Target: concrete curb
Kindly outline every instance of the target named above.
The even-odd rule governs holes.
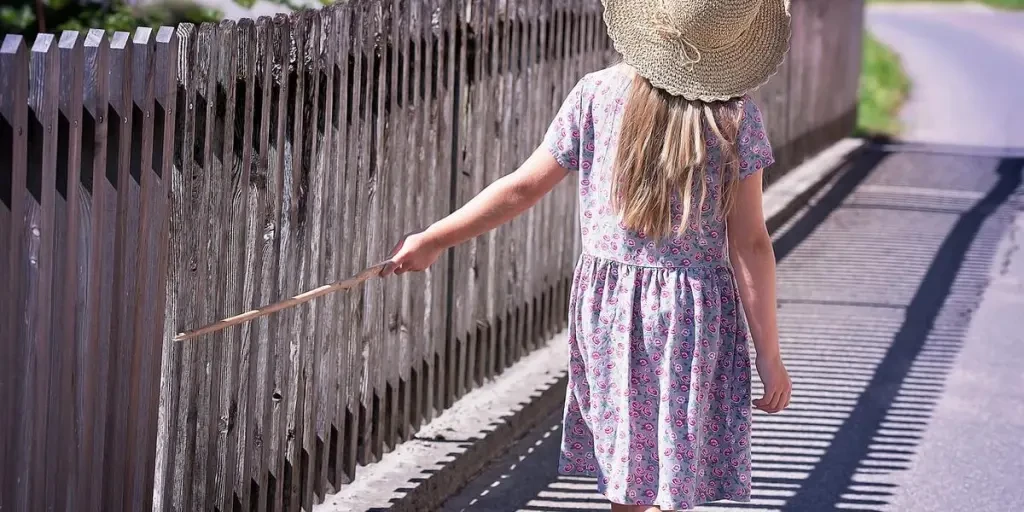
[[[313,507],[313,512],[338,512],[427,511],[438,510],[446,499],[455,494],[484,469],[493,460],[501,456],[545,418],[562,406],[567,378],[565,366],[566,353],[565,334],[561,333],[508,369],[500,376],[468,394],[422,429],[417,436],[384,456],[381,461],[361,469],[356,481],[343,487],[338,493],[327,497],[324,503]],[[771,232],[787,222],[858,156],[865,145],[860,139],[844,139],[811,158],[776,181],[764,193],[766,224]]]

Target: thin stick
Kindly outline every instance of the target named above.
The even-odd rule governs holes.
[[[203,327],[176,335],[172,341],[183,341],[214,332],[270,314],[288,308],[304,303],[323,295],[352,288],[373,277],[378,277],[390,261],[385,261],[365,269],[356,275],[344,280],[310,290],[285,300],[254,310],[221,320]]]

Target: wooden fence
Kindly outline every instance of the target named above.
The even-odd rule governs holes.
[[[59,510],[308,510],[314,501],[354,478],[357,466],[376,460],[463,394],[495,375],[564,327],[569,283],[578,246],[574,186],[567,182],[519,220],[448,253],[427,273],[380,281],[204,338],[175,344],[172,334],[336,280],[384,257],[401,235],[451,211],[490,181],[512,169],[535,148],[560,101],[579,77],[614,60],[596,1],[365,0],[275,18],[108,34],[98,30],[39,36],[30,46],[18,36],[6,36],[0,51],[0,280],[8,289],[0,298],[0,511]],[[794,0],[794,47],[780,73],[758,94],[778,156],[777,175],[851,130],[860,60],[862,0]]]

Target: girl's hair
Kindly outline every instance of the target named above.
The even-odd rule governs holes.
[[[707,103],[670,95],[654,86],[639,74],[635,74],[622,121],[619,145],[615,162],[612,194],[614,206],[626,227],[653,238],[664,238],[673,234],[672,198],[677,192],[683,208],[679,229],[684,232],[690,224],[692,210],[696,207],[697,226],[708,195],[706,127],[716,137],[721,154],[721,174],[719,200],[715,207],[724,215],[732,206],[733,193],[739,174],[737,139],[742,111],[741,100]],[[694,201],[695,191],[699,198]]]

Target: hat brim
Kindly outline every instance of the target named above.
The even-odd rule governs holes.
[[[790,0],[764,0],[747,30],[733,42],[720,48],[700,50],[700,62],[686,66],[684,60],[685,43],[667,41],[655,32],[653,15],[656,0],[602,0],[604,7],[604,19],[615,48],[627,64],[632,66],[654,86],[676,96],[707,102],[728,100],[742,96],[764,85],[779,69],[790,46],[791,29],[789,8]]]

